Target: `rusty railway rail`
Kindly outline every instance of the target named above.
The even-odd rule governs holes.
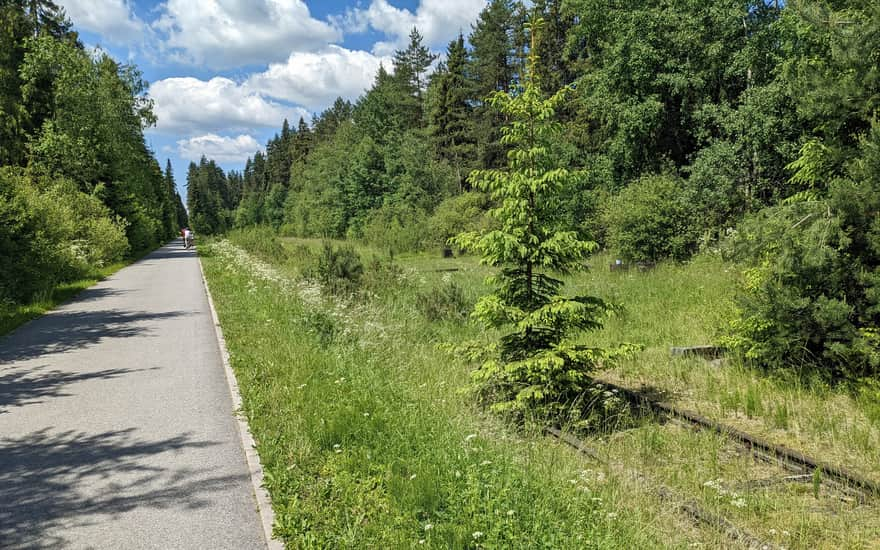
[[[845,468],[822,461],[796,450],[771,442],[728,425],[713,421],[695,412],[677,407],[667,402],[655,399],[643,392],[603,380],[596,381],[611,389],[615,389],[637,405],[646,405],[659,414],[680,420],[697,428],[714,432],[727,437],[743,445],[757,457],[769,462],[776,463],[794,472],[802,473],[821,472],[823,482],[829,480],[845,492],[855,492],[861,496],[875,498],[880,496],[880,483],[860,475]]]
[[[746,530],[739,527],[725,517],[707,510],[694,500],[683,498],[668,486],[654,482],[637,470],[629,469],[620,466],[616,467],[605,460],[598,453],[572,434],[548,426],[544,432],[571,446],[583,454],[613,470],[641,482],[646,487],[652,489],[655,496],[689,517],[694,521],[716,529],[732,540],[739,542],[751,549],[772,550],[776,548],[773,544],[758,537]]]

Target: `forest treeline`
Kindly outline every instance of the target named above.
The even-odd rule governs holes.
[[[511,0],[491,0],[467,34],[453,39],[439,63],[414,28],[408,46],[394,54],[392,66],[380,68],[371,87],[353,103],[340,99],[310,122],[288,123],[239,171],[225,175],[207,158],[189,168],[189,206],[195,228],[207,234],[250,225],[270,225],[286,235],[356,238],[395,251],[439,246],[463,230],[486,228],[490,199],[472,189],[468,176],[474,169],[503,168],[508,162],[500,131],[507,120],[489,107],[486,97],[498,90],[521,90],[524,64],[530,48],[523,27],[529,17],[541,17],[546,24],[535,45],[541,61],[536,68],[545,94],[571,87],[557,114],[565,129],[557,144],[564,165],[580,175],[559,200],[559,225],[606,246],[626,261],[684,260],[704,248],[721,248],[746,268],[739,310],[728,344],[761,364],[820,365],[834,375],[865,376],[880,370],[880,275],[878,271],[880,187],[880,127],[877,122],[880,87],[880,4],[867,0],[715,1],[538,0],[529,5]]]
[[[88,275],[98,268],[149,249],[175,235],[188,216],[177,193],[169,163],[164,172],[145,143],[143,130],[155,122],[145,84],[136,67],[118,63],[104,53],[86,51],[63,11],[51,0],[0,0],[0,304],[21,303],[47,296],[55,285]]]

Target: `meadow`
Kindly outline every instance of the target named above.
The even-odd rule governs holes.
[[[276,533],[289,547],[586,548],[626,548],[725,547],[733,544],[721,530],[692,522],[675,503],[657,496],[658,486],[727,518],[768,543],[785,548],[871,548],[880,543],[880,517],[874,504],[854,501],[815,483],[748,483],[785,476],[772,465],[759,463],[725,438],[631,411],[622,403],[597,429],[579,434],[602,460],[590,459],[542,433],[538,425],[512,426],[478,408],[467,389],[473,364],[445,350],[444,344],[494,336],[467,319],[468,308],[486,289],[483,281],[489,270],[470,257],[441,258],[439,254],[390,255],[383,251],[356,245],[365,269],[355,293],[333,292],[315,282],[314,267],[323,245],[317,240],[277,239],[262,231],[239,231],[199,248],[243,394],[245,408],[267,473],[267,484],[277,516]],[[878,406],[869,389],[833,388],[815,378],[759,372],[729,359],[719,362],[670,357],[669,347],[719,342],[732,315],[738,269],[707,253],[685,264],[664,263],[649,271],[609,271],[614,258],[600,253],[589,261],[589,269],[567,280],[570,289],[597,295],[621,305],[601,330],[582,337],[601,346],[624,342],[643,346],[635,356],[596,374],[632,388],[643,384],[666,392],[667,401],[876,478],[880,476]]]

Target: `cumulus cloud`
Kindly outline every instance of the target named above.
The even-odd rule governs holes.
[[[203,155],[208,158],[220,162],[243,162],[261,148],[256,139],[249,135],[240,135],[234,138],[226,136],[222,136],[211,133],[177,141],[179,156],[185,160],[198,161]]]
[[[144,30],[144,23],[135,14],[128,0],[62,0],[58,3],[63,7],[76,28],[86,30],[100,35],[115,44],[126,44],[135,42],[142,38]]]
[[[391,62],[390,58],[380,58],[368,52],[357,50],[350,50],[337,46],[331,46],[320,52],[293,52],[284,63],[271,64],[266,71],[252,75],[246,82],[247,86],[269,96],[303,105],[315,111],[319,111],[332,103],[335,98],[340,96],[347,99],[353,99],[361,95],[372,83],[381,63],[390,68]]]
[[[372,0],[368,8],[357,8],[348,10],[344,16],[332,18],[335,24],[349,33],[364,32],[370,28],[385,33],[392,40],[376,43],[373,48],[373,52],[378,55],[387,55],[406,44],[408,36],[413,27],[417,27],[428,45],[436,49],[441,49],[462,30],[465,34],[487,3],[483,0],[421,0],[415,12],[395,7],[386,0]]]
[[[156,130],[160,132],[192,135],[224,131],[252,131],[257,128],[279,128],[285,117],[295,121],[301,116],[308,116],[308,112],[301,108],[289,107],[268,99],[246,85],[239,84],[227,78],[217,77],[205,81],[190,77],[176,77],[161,80],[152,84],[149,94],[154,101],[154,111],[158,118]]]
[[[177,61],[223,69],[283,60],[292,51],[311,51],[341,39],[341,32],[329,23],[312,18],[304,0],[205,0],[196,2],[191,0],[169,0],[160,6],[161,15],[151,26],[165,38],[162,45],[171,57]]]

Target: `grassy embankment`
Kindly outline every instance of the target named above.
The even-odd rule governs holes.
[[[74,297],[78,293],[129,264],[131,261],[117,263],[95,270],[87,276],[78,280],[57,285],[52,291],[28,304],[4,304],[0,301],[0,336],[4,335],[26,322],[42,315]]]
[[[93,267],[89,273],[76,280],[58,284],[50,292],[36,298],[28,304],[12,304],[0,302],[0,336],[7,334],[19,326],[48,312],[73,298],[80,292],[86,289],[123,268],[137,261],[157,249],[147,249],[130,255],[124,260],[101,267]]]
[[[592,463],[536,433],[515,434],[474,409],[460,389],[467,384],[468,365],[437,350],[436,344],[480,336],[481,328],[461,320],[429,321],[419,310],[419,298],[451,280],[461,285],[468,302],[485,291],[481,281],[488,272],[471,258],[441,259],[419,254],[395,259],[402,272],[368,268],[366,288],[370,298],[352,302],[321,298],[319,289],[296,282],[303,263],[318,242],[288,240],[285,253],[249,239],[237,241],[270,263],[265,266],[226,242],[209,248],[205,263],[263,460],[267,464],[270,490],[279,519],[278,532],[293,546],[413,546],[422,541],[436,547],[582,547],[674,547],[693,542],[712,548],[730,543],[713,529],[692,526],[655,497],[650,487],[625,472],[634,469],[748,528],[759,536],[787,548],[870,547],[880,541],[877,508],[829,497],[823,489],[815,498],[810,483],[749,487],[744,480],[784,476],[784,472],[759,463],[720,437],[646,419],[634,420],[587,439],[614,467]],[[880,467],[876,403],[825,386],[766,375],[732,363],[721,366],[669,357],[668,346],[711,343],[732,314],[731,296],[736,271],[716,258],[702,257],[686,265],[662,265],[650,273],[607,271],[608,257],[598,256],[591,271],[572,280],[569,285],[623,304],[625,310],[588,339],[600,343],[630,342],[645,345],[643,353],[603,374],[632,386],[642,383],[668,390],[675,403],[875,477]]]
[[[244,399],[244,404],[267,474],[267,483],[277,516],[276,533],[292,548],[477,548],[652,548],[685,547],[690,539],[714,546],[721,540],[716,533],[692,531],[688,523],[661,507],[645,508],[628,503],[634,480],[611,478],[564,447],[535,434],[515,434],[473,409],[466,395],[458,390],[466,384],[468,368],[437,348],[438,343],[462,338],[474,329],[458,322],[427,322],[414,306],[415,291],[449,274],[370,269],[365,286],[373,299],[349,302],[323,297],[317,288],[297,281],[297,262],[265,264],[225,240],[200,249]]]

